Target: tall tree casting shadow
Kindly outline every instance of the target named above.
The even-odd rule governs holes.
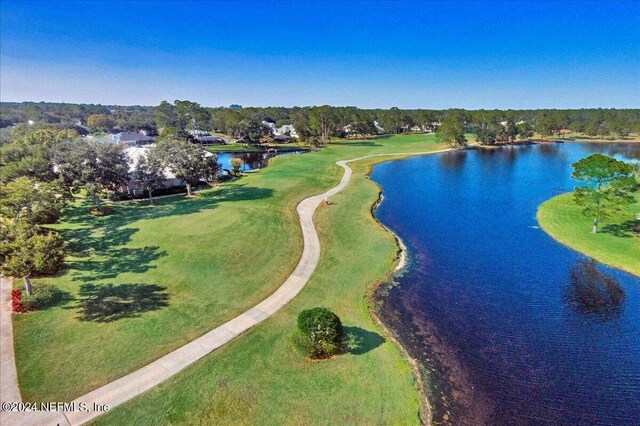
[[[79,294],[80,298],[74,308],[78,310],[79,314],[78,319],[82,321],[103,322],[110,322],[126,318],[138,317],[147,312],[157,310],[169,305],[169,295],[164,287],[153,284],[123,284],[119,285],[109,284],[100,285],[88,284],[82,284]]]

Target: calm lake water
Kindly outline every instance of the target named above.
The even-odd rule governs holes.
[[[241,170],[244,171],[248,171],[263,168],[268,164],[268,160],[276,156],[289,155],[295,155],[304,151],[291,151],[289,152],[280,152],[276,154],[263,152],[247,152],[243,153],[221,152],[216,153],[217,158],[217,162],[221,165],[222,169],[230,170],[232,169],[230,162],[232,158],[240,158],[245,162]]]
[[[570,179],[570,163],[595,151],[630,159],[640,159],[640,146],[627,144],[604,145],[564,143],[448,153],[387,162],[376,166],[371,177],[383,187],[384,200],[376,212],[377,218],[401,237],[409,249],[410,265],[384,298],[382,316],[423,366],[428,379],[436,424],[489,425],[640,425],[640,279],[596,263],[554,241],[539,228],[535,216],[538,205],[556,195],[572,190],[576,183]]]

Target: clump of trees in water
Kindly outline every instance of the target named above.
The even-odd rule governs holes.
[[[582,207],[582,214],[586,217],[593,219],[592,233],[597,233],[599,221],[609,219],[620,213],[624,206],[631,204],[636,201],[633,195],[638,186],[636,175],[637,171],[633,165],[599,153],[595,153],[572,164],[572,178],[589,185],[575,188],[574,197],[575,203]]]

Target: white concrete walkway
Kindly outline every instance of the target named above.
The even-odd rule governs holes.
[[[299,203],[297,207],[303,234],[303,253],[295,269],[283,284],[271,295],[259,304],[233,319],[185,345],[138,370],[103,386],[76,399],[72,403],[78,408],[74,411],[40,412],[2,412],[0,419],[1,425],[82,425],[104,413],[94,409],[95,404],[107,406],[111,409],[139,395],[164,381],[198,360],[264,320],[279,310],[301,291],[313,273],[320,257],[320,245],[317,233],[313,223],[313,216],[316,209],[323,200],[336,194],[346,187],[352,176],[352,170],[346,163],[379,156],[396,156],[423,155],[446,151],[442,151],[369,155],[350,160],[339,161],[335,163],[344,169],[344,174],[339,184],[322,194],[310,197]],[[19,398],[19,392],[16,386],[7,396],[13,398]],[[11,321],[8,325],[3,323],[3,368],[4,366],[4,337],[5,327],[11,329]],[[5,310],[11,306],[2,303],[3,319],[6,314]],[[13,363],[13,356],[6,362]],[[87,407],[84,411],[78,407]],[[3,286],[2,292],[4,297],[5,291]],[[13,372],[15,379],[15,366]]]

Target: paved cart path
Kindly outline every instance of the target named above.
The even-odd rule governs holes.
[[[324,193],[304,199],[298,204],[297,208],[303,235],[303,250],[302,255],[294,271],[276,291],[257,305],[240,315],[142,368],[92,391],[72,401],[72,410],[68,411],[69,406],[59,411],[0,412],[0,424],[5,425],[81,425],[103,414],[96,406],[106,406],[111,409],[139,395],[164,381],[231,340],[253,327],[278,311],[300,292],[314,272],[320,257],[320,245],[317,233],[313,223],[314,212],[321,202],[344,189],[351,179],[352,170],[347,163],[378,156],[403,156],[431,154],[447,150],[426,152],[382,154],[365,156],[350,160],[339,161],[335,163],[344,169],[343,177],[337,185]],[[4,300],[7,294],[10,298],[10,281],[2,279],[9,283],[2,286],[2,342],[2,401],[19,401],[19,392],[14,359],[10,315],[10,305]],[[7,367],[7,396],[5,400],[5,367]],[[5,331],[9,329],[5,343]],[[6,315],[8,323],[4,321]]]

